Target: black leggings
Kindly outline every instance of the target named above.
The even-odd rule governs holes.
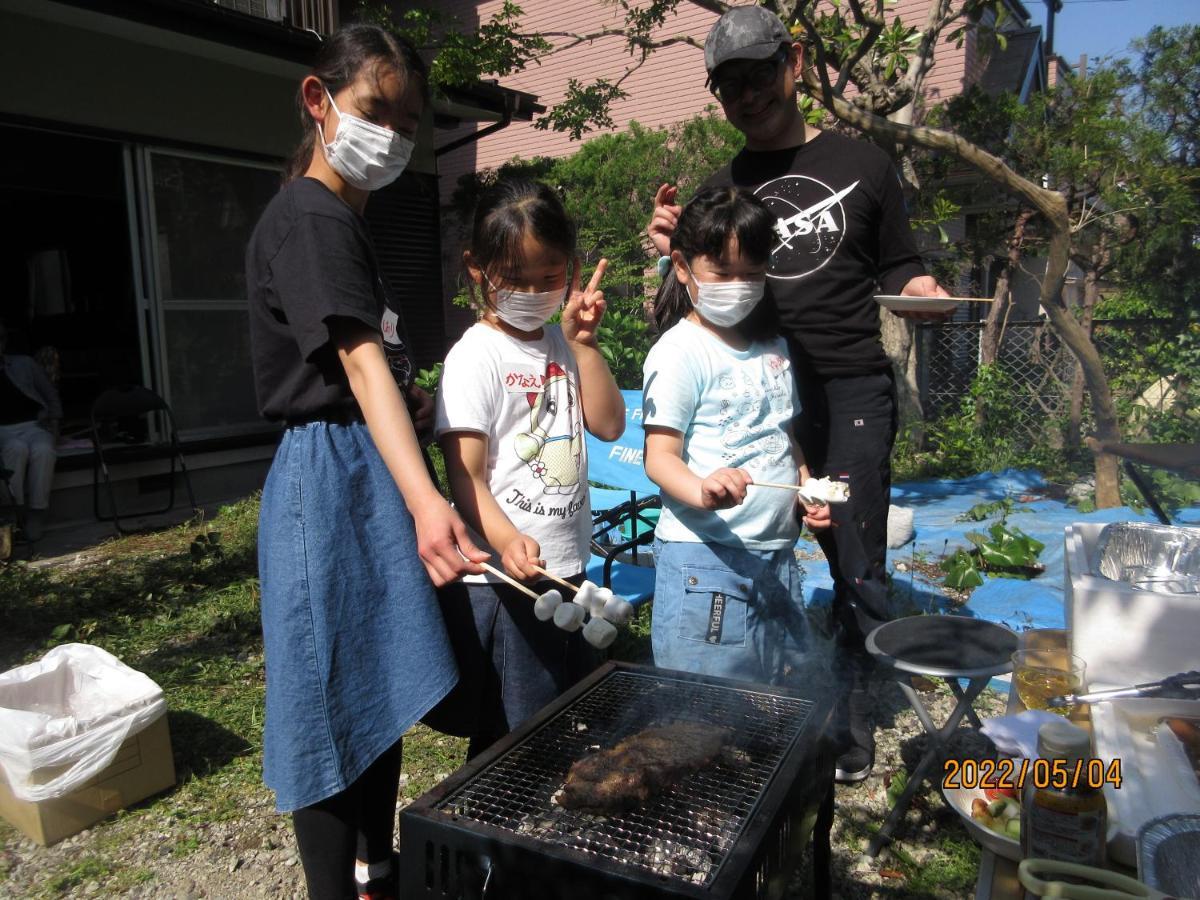
[[[370,864],[390,860],[393,850],[394,822],[401,765],[401,741],[397,743],[386,751],[353,783],[343,791],[312,805],[293,812],[292,817],[310,900],[357,900],[357,891],[353,875],[356,857]]]

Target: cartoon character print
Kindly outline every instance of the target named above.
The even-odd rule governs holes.
[[[513,443],[518,457],[528,465],[534,476],[542,482],[544,493],[573,495],[578,491],[580,483],[583,442],[580,415],[575,388],[566,372],[557,363],[548,362],[542,390],[525,394],[530,406],[530,430],[517,434]]]

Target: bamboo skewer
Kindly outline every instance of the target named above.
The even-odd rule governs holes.
[[[532,566],[533,569],[552,581],[568,589],[577,595],[581,589],[563,578],[554,575],[540,566]]]
[[[796,492],[800,500],[806,505],[820,507],[826,505],[827,501],[807,495],[802,486],[766,481],[754,481],[749,483],[749,486],[759,486],[778,489],[789,490]]]
[[[482,562],[478,564],[486,571],[498,578],[535,600],[539,599],[540,595],[525,585],[498,569],[486,562]]]
[[[792,490],[800,494],[804,495],[804,491],[802,486],[798,485],[779,483],[767,481],[756,480],[749,483],[749,486],[760,486],[781,489]]]

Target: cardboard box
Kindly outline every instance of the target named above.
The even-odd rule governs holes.
[[[63,797],[39,802],[30,802],[16,797],[0,773],[0,815],[38,844],[47,846],[79,832],[123,808],[174,785],[175,775],[167,719],[164,714],[140,732],[125,741],[110,765],[82,787]]]

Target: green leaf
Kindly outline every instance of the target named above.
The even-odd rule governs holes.
[[[61,624],[52,630],[51,634],[51,638],[57,641],[61,641],[64,640],[70,636],[73,630],[73,625],[69,624]]]
[[[907,770],[901,769],[892,774],[886,791],[888,800],[890,806],[894,807],[908,785],[908,774]]]

